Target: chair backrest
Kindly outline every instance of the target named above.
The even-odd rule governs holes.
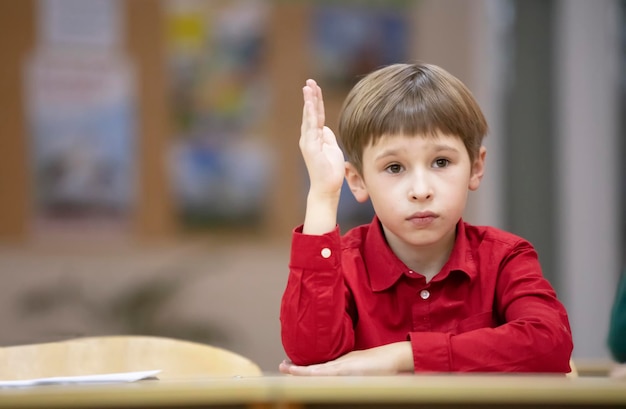
[[[261,376],[262,372],[258,365],[245,357],[231,351],[210,345],[170,338],[147,336],[100,336],[79,338],[56,342],[13,346],[0,348],[0,379],[26,379],[59,376],[71,376],[140,371],[159,369],[163,371],[158,374],[158,379],[178,379],[243,376]]]

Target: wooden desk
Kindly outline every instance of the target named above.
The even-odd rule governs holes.
[[[572,378],[543,376],[512,376],[506,375],[486,376],[456,375],[418,376],[377,377],[300,378],[281,376],[235,379],[228,378],[187,381],[143,381],[129,384],[87,385],[60,385],[0,390],[0,408],[199,408],[252,408],[256,409],[289,408],[392,408],[435,407],[440,409],[453,407],[474,408],[562,408],[566,407],[589,408],[626,407],[626,381],[595,377]]]
[[[479,408],[489,407],[493,408],[560,407],[626,407],[626,382],[602,378],[572,378],[548,376],[472,375],[456,375],[422,376],[410,376],[375,378],[321,378],[310,380],[303,378],[295,378],[288,380],[280,390],[279,402],[297,403],[305,407],[354,408],[391,407],[396,408],[427,407],[446,408],[450,407]]]
[[[591,359],[577,358],[575,361],[576,368],[580,376],[608,376],[613,368],[617,367],[617,363],[611,360],[607,359]]]
[[[271,390],[263,377],[242,379],[232,378],[220,378],[201,380],[164,380],[148,380],[129,383],[90,385],[52,385],[10,389],[0,389],[0,408],[65,408],[69,409],[120,408],[185,408],[254,407],[256,403],[267,404],[272,402]]]

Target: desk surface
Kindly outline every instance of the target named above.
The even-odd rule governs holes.
[[[220,407],[228,405],[261,408],[275,408],[316,406],[353,408],[375,404],[391,407],[395,405],[406,407],[413,405],[466,406],[525,406],[539,405],[544,407],[573,405],[596,406],[626,406],[626,381],[597,377],[568,378],[547,376],[477,375],[440,375],[432,376],[412,375],[391,377],[340,377],[306,378],[283,376],[267,376],[255,378],[218,378],[199,380],[162,381],[152,380],[123,384],[87,385],[55,385],[10,389],[0,389],[0,408],[34,408],[38,407],[55,408],[118,408],[122,407],[151,408]]]

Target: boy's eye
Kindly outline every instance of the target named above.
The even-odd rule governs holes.
[[[438,168],[442,168],[448,166],[448,164],[451,162],[447,159],[439,158],[434,161],[434,166]]]
[[[398,164],[391,164],[386,168],[387,172],[392,173],[400,173],[402,170],[402,166]]]

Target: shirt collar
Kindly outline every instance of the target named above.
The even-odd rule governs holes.
[[[379,219],[375,216],[369,227],[365,241],[364,252],[364,258],[371,285],[373,291],[383,291],[394,285],[409,269],[393,252],[386,241]],[[444,279],[453,271],[459,271],[464,273],[472,280],[477,274],[476,264],[473,258],[469,241],[465,229],[465,223],[461,219],[457,224],[457,232],[454,247],[448,260],[440,272],[434,277],[432,281],[440,281]]]

